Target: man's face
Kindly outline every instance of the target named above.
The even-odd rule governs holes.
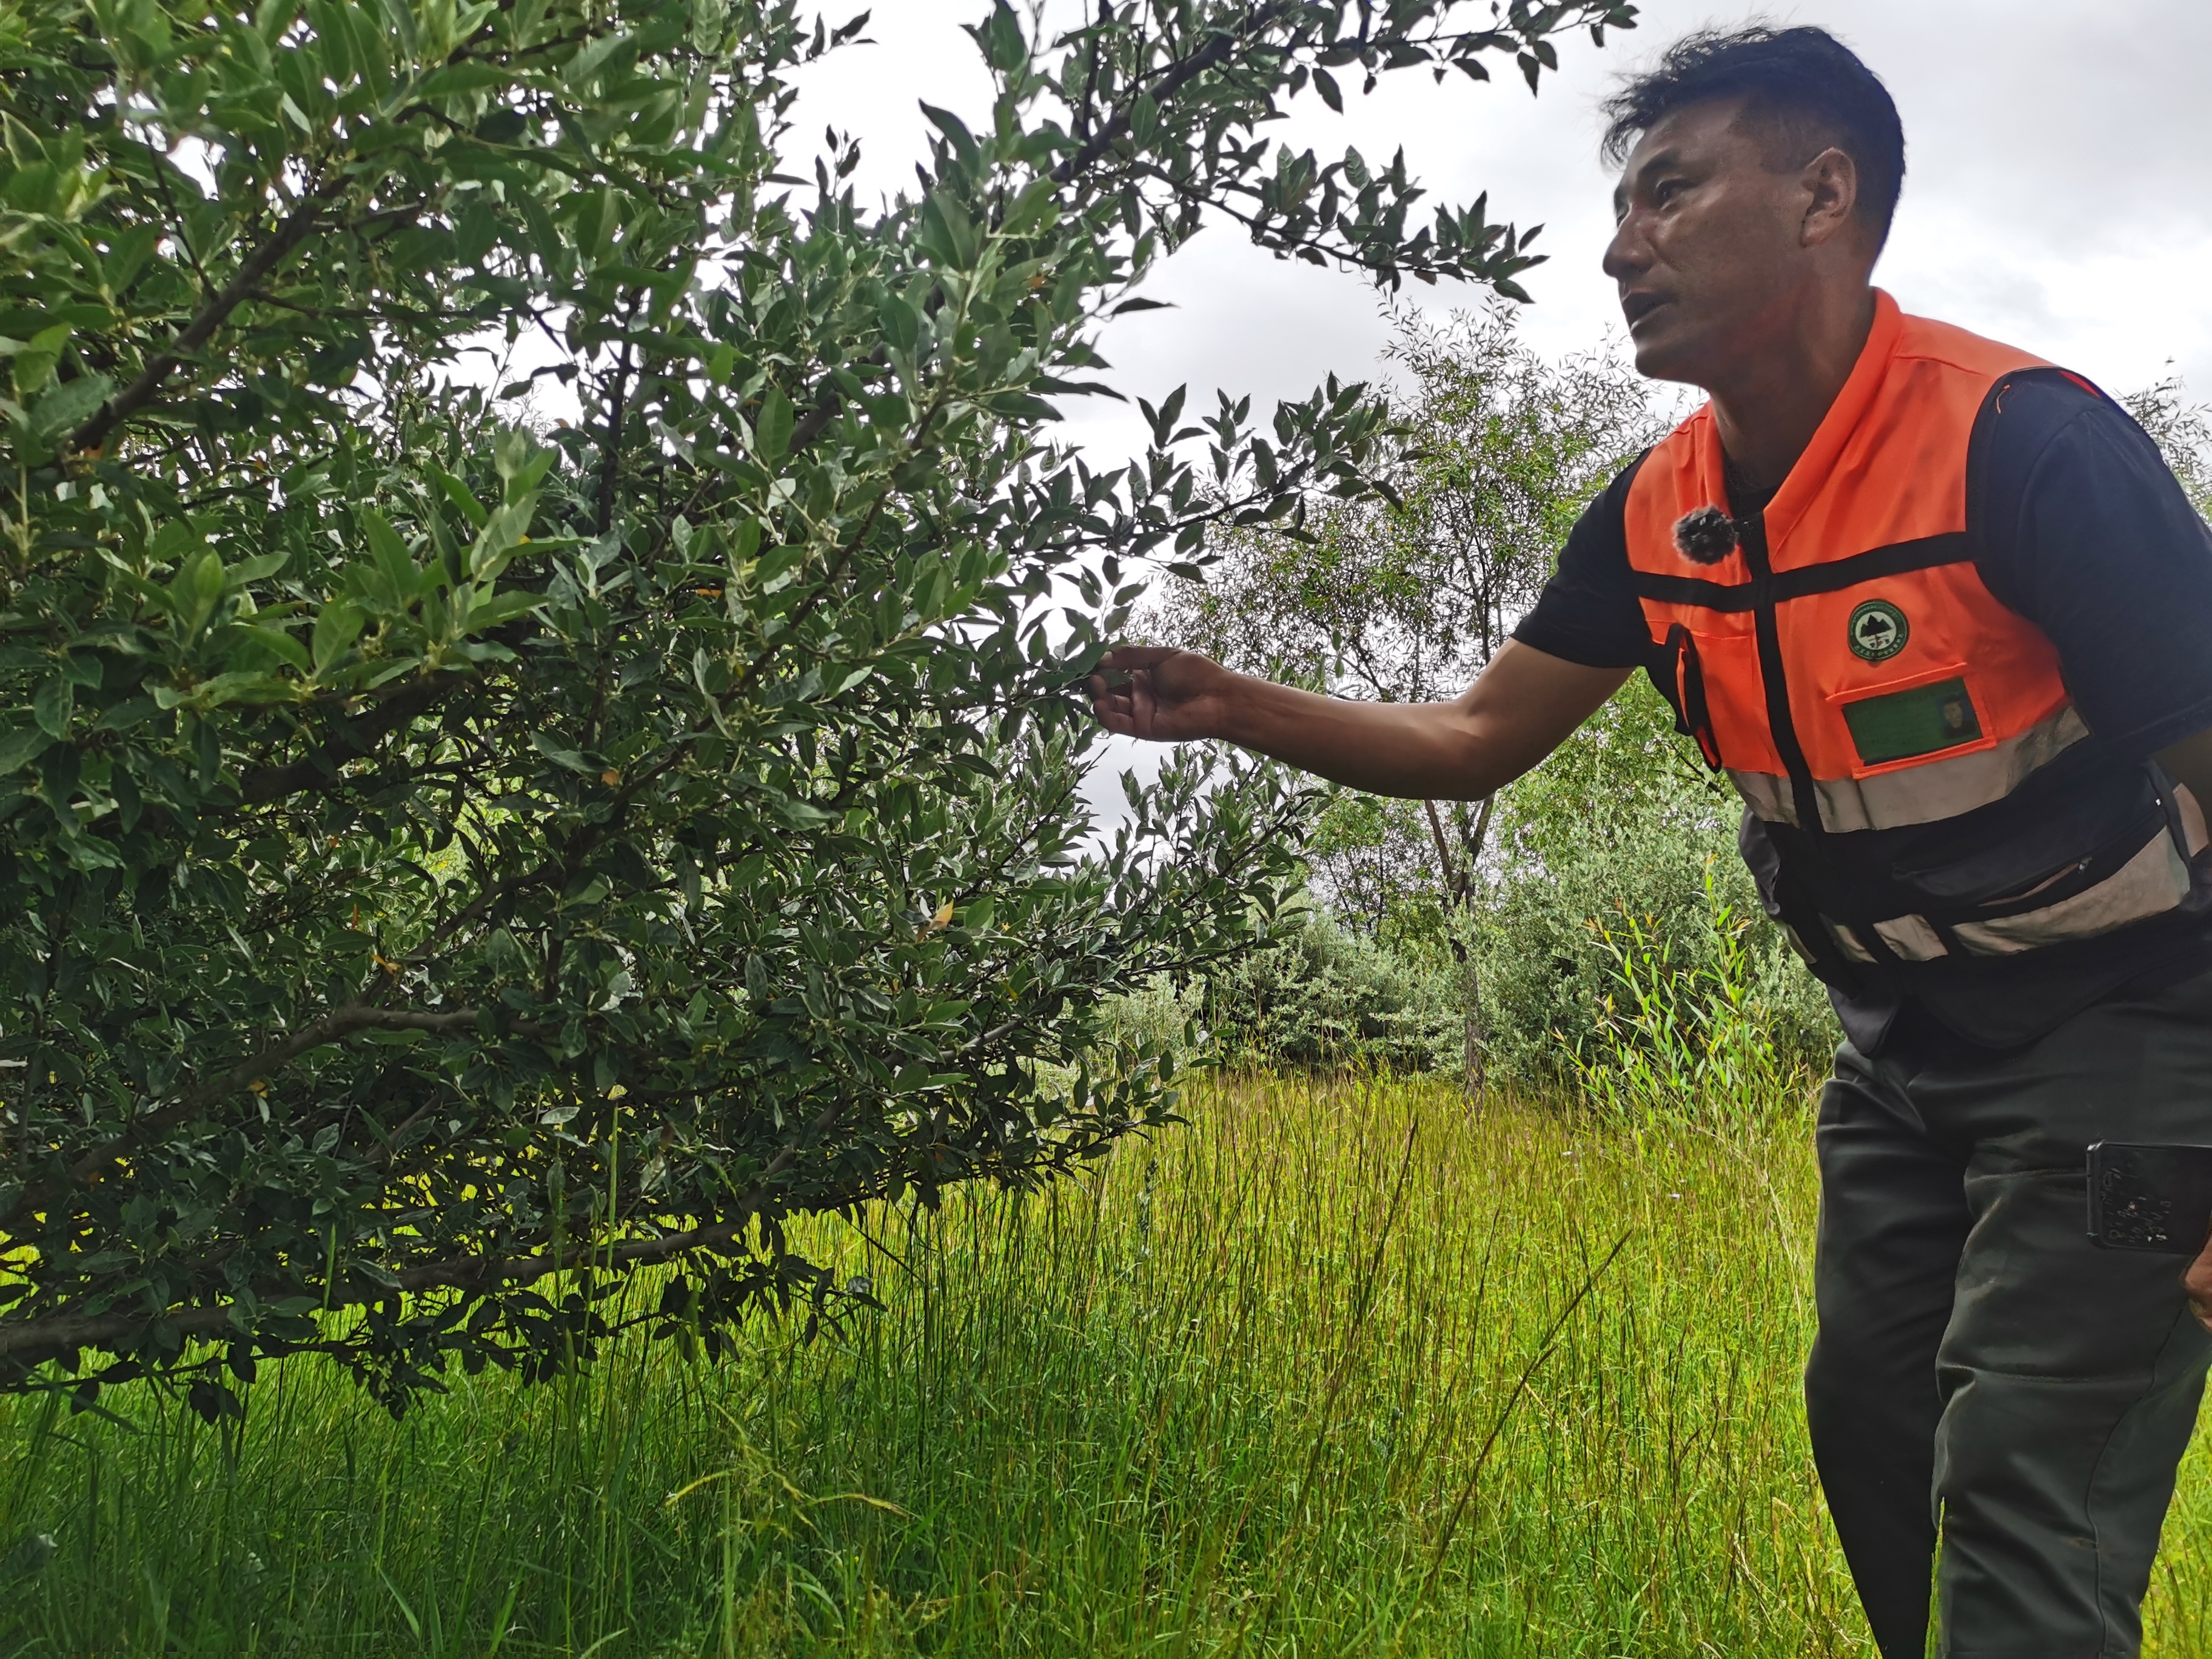
[[[1808,197],[1798,170],[1771,171],[1763,133],[1737,130],[1738,100],[1715,100],[1664,116],[1645,134],[1629,158],[1614,197],[1618,228],[1602,265],[1617,283],[1639,372],[1648,376],[1711,387],[1786,325],[1802,285],[1814,278],[1802,235]]]

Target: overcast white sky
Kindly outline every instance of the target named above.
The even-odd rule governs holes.
[[[2064,362],[2118,392],[2139,388],[2178,368],[2198,400],[2212,400],[2212,103],[2203,86],[2212,53],[2212,4],[2206,0],[1852,0],[1758,7],[1649,0],[1639,27],[1596,50],[1577,37],[1535,99],[1504,62],[1489,86],[1401,72],[1340,118],[1316,100],[1277,132],[1333,158],[1348,142],[1377,160],[1403,143],[1412,168],[1435,193],[1458,204],[1488,188],[1492,215],[1547,226],[1536,246],[1552,259],[1529,274],[1526,331],[1554,354],[1620,338],[1613,290],[1596,266],[1610,227],[1609,178],[1596,156],[1596,102],[1614,78],[1692,27],[1751,20],[1817,23],[1837,31],[1884,77],[1899,103],[1907,134],[1910,170],[1896,228],[1878,278],[1910,309],[1933,314]],[[1122,389],[1154,397],[1187,380],[1196,407],[1210,406],[1212,386],[1255,393],[1255,408],[1307,392],[1328,374],[1369,376],[1385,332],[1374,289],[1358,276],[1271,259],[1227,227],[1203,234],[1163,266],[1146,291],[1176,307],[1121,319],[1103,343]],[[984,15],[988,0],[879,0],[864,45],[817,67],[795,112],[808,141],[829,121],[863,137],[865,187],[896,191],[926,150],[921,99],[970,113],[988,106],[988,84],[962,24]],[[1133,444],[1133,420],[1098,398],[1070,408],[1074,432],[1104,449]],[[1471,304],[1472,291],[1409,287],[1411,300],[1434,309]]]

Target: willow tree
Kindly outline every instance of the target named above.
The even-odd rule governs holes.
[[[1560,30],[1626,23],[1627,5],[1208,0],[1094,6],[1064,35],[1035,40],[1004,3],[971,30],[997,89],[978,130],[941,110],[916,188],[873,211],[854,201],[846,141],[810,157],[785,131],[794,70],[858,37],[783,0],[21,0],[0,24],[0,331],[10,374],[0,422],[0,1383],[72,1392],[159,1372],[219,1414],[261,1357],[323,1350],[399,1408],[454,1361],[552,1372],[632,1322],[715,1353],[750,1310],[866,1299],[793,1248],[789,1219],[974,1180],[1038,1182],[1171,1109],[1159,1056],[1089,1064],[1101,994],[1239,949],[1266,919],[1300,803],[1257,769],[1172,767],[1101,846],[1077,790],[1096,737],[1069,688],[1157,562],[1200,559],[1210,525],[1289,516],[1310,492],[1360,492],[1381,413],[1358,386],[1331,385],[1254,428],[1237,406],[1188,424],[1167,395],[1143,460],[1097,471],[1052,438],[1056,402],[1096,392],[1097,331],[1163,253],[1218,216],[1273,251],[1369,273],[1508,283],[1533,260],[1524,234],[1474,208],[1417,214],[1407,170],[1284,152],[1262,135],[1288,100],[1395,70],[1541,75]]]
[[[1434,321],[1401,313],[1387,356],[1405,375],[1374,471],[1381,489],[1325,503],[1295,523],[1233,523],[1218,538],[1206,580],[1170,582],[1146,618],[1156,632],[1254,672],[1284,673],[1343,696],[1388,702],[1437,702],[1457,697],[1480,672],[1540,590],[1577,517],[1618,469],[1663,431],[1663,406],[1633,374],[1602,350],[1547,361],[1521,337],[1510,305]],[[1331,805],[1314,847],[1325,896],[1339,910],[1373,923],[1411,911],[1443,932],[1460,964],[1465,1006],[1464,1067],[1470,1087],[1482,1081],[1482,1000],[1468,927],[1493,819],[1493,802],[1391,802],[1341,793]]]

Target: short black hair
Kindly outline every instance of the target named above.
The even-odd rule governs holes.
[[[1753,27],[1729,32],[1709,31],[1691,34],[1670,46],[1653,70],[1629,79],[1601,107],[1610,121],[1603,139],[1603,152],[1616,166],[1625,161],[1636,139],[1668,114],[1689,106],[1726,98],[1743,98],[1746,115],[1788,149],[1787,166],[1801,164],[1831,145],[1850,155],[1861,175],[1860,210],[1886,240],[1902,185],[1905,167],[1903,129],[1895,105],[1884,83],[1856,54],[1822,28]]]

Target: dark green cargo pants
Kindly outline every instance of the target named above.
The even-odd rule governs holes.
[[[1822,1189],[1815,1278],[1820,1329],[1805,1380],[1812,1442],[1828,1504],[1884,1659],[1923,1659],[1934,1559],[1942,1653],[1952,1659],[2126,1659],[2141,1647],[2140,1611],[2179,1460],[2191,1432],[2212,1341],[2193,1318],[2179,1284],[2184,1258],[2100,1250],[2086,1238],[2084,1149],[2098,1139],[2212,1143],[2212,975],[2097,1005],[2029,1047],[1992,1055],[1907,1043],[1872,1060],[1845,1044],[1824,1096],[1817,1134]]]

